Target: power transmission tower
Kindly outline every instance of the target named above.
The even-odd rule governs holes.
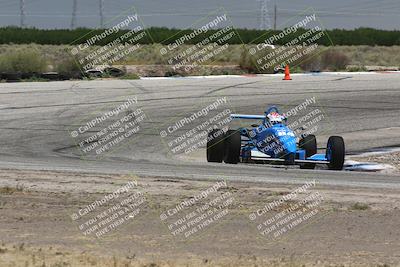
[[[269,0],[257,0],[260,4],[260,28],[261,30],[270,29],[271,27],[271,22],[269,14],[268,6],[269,4]]]
[[[99,4],[100,20],[100,27],[103,28],[104,28],[104,0],[99,0]]]
[[[71,29],[74,29],[76,26],[77,9],[77,0],[73,0],[73,7],[72,14],[71,25]]]
[[[25,0],[20,0],[20,27],[22,28],[26,26],[25,23],[25,15],[26,17],[25,8]]]
[[[274,30],[276,30],[277,26],[277,6],[278,5],[274,4]]]

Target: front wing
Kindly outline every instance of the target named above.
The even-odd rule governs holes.
[[[300,157],[295,159],[295,164],[306,163],[307,163],[328,164],[329,162],[325,154],[315,154],[309,157],[305,158],[304,155],[304,150],[298,150],[297,153]],[[250,158],[251,160],[262,161],[284,162],[286,160],[278,158],[274,158],[268,155],[261,152],[256,148],[251,149],[251,154]],[[300,159],[303,158],[305,159]]]

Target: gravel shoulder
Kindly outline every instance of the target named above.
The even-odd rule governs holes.
[[[0,186],[0,266],[303,266],[337,266],[380,265],[397,266],[400,262],[400,232],[398,225],[400,218],[400,195],[398,190],[333,187],[319,186],[318,181],[305,192],[297,191],[299,185],[228,182],[216,190],[214,197],[228,195],[234,199],[226,216],[201,229],[198,234],[187,237],[174,235],[169,229],[169,221],[160,220],[160,215],[212,187],[215,182],[193,180],[161,179],[157,177],[141,177],[130,175],[114,175],[51,171],[25,171],[2,168]],[[100,237],[83,233],[79,227],[88,217],[74,221],[73,214],[131,182],[137,182],[133,191],[142,193],[146,201],[141,205],[139,214]],[[276,238],[261,235],[256,222],[248,218],[253,213],[293,192],[298,192],[298,198],[293,198],[270,210],[267,217],[272,218],[310,194],[318,193],[323,199],[315,209],[317,215],[303,222]],[[114,206],[111,200],[94,212]],[[198,208],[201,204],[194,202],[193,207]]]

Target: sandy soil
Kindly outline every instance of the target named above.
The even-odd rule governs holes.
[[[400,195],[397,190],[329,187],[314,186],[312,178],[304,183],[310,187],[300,192],[297,185],[220,182],[219,188],[215,182],[167,179],[158,177],[139,177],[132,175],[87,174],[67,172],[8,170],[0,170],[0,266],[304,266],[397,266],[400,262]],[[232,200],[224,207],[220,201],[217,210],[227,211],[226,216],[215,217],[212,223],[198,227],[199,231],[192,235],[174,234],[170,228],[177,218],[184,218],[211,200],[222,199],[223,195]],[[90,218],[94,218],[130,196],[134,196],[139,211],[120,225],[113,224],[112,230],[98,237],[93,233],[85,233]],[[301,203],[314,204],[308,201],[311,195],[319,195],[321,201],[314,206],[307,206],[307,211],[316,213],[313,217],[303,217],[303,221],[277,236],[261,234],[260,225],[266,219],[276,219],[279,214],[292,214],[306,208]],[[162,215],[178,207],[180,203],[193,199],[214,186],[217,190],[206,197],[182,209],[179,216],[172,215],[162,221]],[[103,203],[87,214],[81,215],[79,211],[115,192],[120,192],[119,196]],[[269,203],[283,199],[287,199],[251,221],[251,215],[258,212]],[[126,192],[117,191],[130,183],[133,187]],[[294,192],[296,196],[288,200],[288,194]],[[296,204],[302,208],[293,209]]]

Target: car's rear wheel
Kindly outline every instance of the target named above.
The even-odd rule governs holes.
[[[225,149],[224,142],[224,131],[220,129],[214,129],[208,133],[207,146],[207,161],[210,162],[216,162],[220,163],[223,161],[224,155],[224,147]]]
[[[227,163],[232,164],[236,164],[238,163],[240,159],[241,141],[241,136],[239,131],[237,130],[228,130],[225,135],[225,142],[224,162]]]
[[[328,167],[331,170],[341,170],[343,169],[345,154],[345,146],[343,138],[339,136],[331,136],[328,140],[326,154],[326,156],[329,162]]]
[[[311,134],[306,136],[299,141],[299,148],[305,150],[306,156],[306,158],[311,156],[317,153],[317,144],[315,135],[311,135]],[[301,169],[314,169],[316,164],[314,163],[303,163],[299,165]]]

